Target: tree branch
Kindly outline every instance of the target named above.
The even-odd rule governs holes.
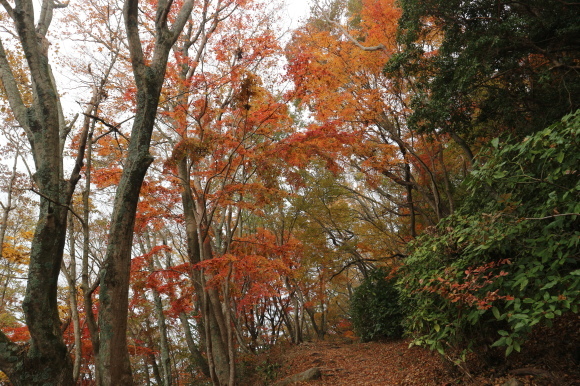
[[[522,218],[525,220],[542,220],[549,219],[557,217],[566,216],[580,216],[580,213],[569,213],[559,214],[560,213],[556,214],[539,218]]]
[[[82,114],[99,122],[100,122],[111,129],[110,131],[100,136],[94,140],[94,142],[99,141],[97,140],[111,132],[113,132],[117,133],[122,137],[129,143],[131,141],[124,134],[119,131],[119,128],[120,124],[115,126],[107,122],[101,118],[91,114],[84,113]]]
[[[136,72],[141,73],[145,64],[143,51],[138,29],[139,24],[138,15],[138,0],[127,0],[124,5],[123,12],[125,23],[131,61],[132,65]]]
[[[381,51],[386,52],[386,46],[381,43],[375,46],[368,47],[364,46],[347,31],[338,21],[334,20],[319,6],[317,6],[323,19],[337,28],[345,37],[359,48],[364,51],[370,51],[368,52],[377,51]]]
[[[369,46],[371,47],[364,46],[356,39],[339,23],[333,20],[327,19],[327,21],[335,26],[339,29],[341,33],[347,37],[347,39],[353,43],[359,48],[364,51],[372,52],[373,51],[381,51],[386,52],[386,46],[381,43],[375,46]]]
[[[182,31],[193,9],[193,5],[194,1],[192,0],[186,0],[182,6],[176,18],[170,31],[171,33],[171,41],[172,39],[171,45],[173,45]]]
[[[10,17],[11,18],[13,18],[13,9],[9,3],[5,0],[0,0],[0,4],[3,6]]]
[[[63,204],[51,199],[51,198],[34,189],[35,188],[30,188],[29,190],[43,198],[52,203],[58,206],[64,207],[65,208],[73,214],[82,223],[80,224],[84,224],[84,220],[68,205]]]
[[[27,134],[28,138],[32,138],[28,116],[28,110],[23,100],[6,54],[2,41],[0,39],[0,78],[1,80],[8,98],[9,103],[15,118]]]

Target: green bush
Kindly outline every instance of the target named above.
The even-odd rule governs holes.
[[[484,343],[486,336],[492,338],[493,346],[504,346],[508,355],[514,350],[519,351],[528,334],[535,325],[542,323],[550,325],[552,319],[567,312],[577,312],[580,300],[580,172],[580,113],[576,112],[554,125],[527,138],[523,142],[501,144],[497,139],[493,140],[485,163],[474,171],[466,185],[471,195],[458,212],[441,222],[437,227],[429,229],[411,246],[411,253],[402,269],[398,285],[406,302],[404,326],[415,339],[415,343],[445,352],[449,347],[467,349],[471,345]]]
[[[355,333],[360,337],[363,342],[391,338],[397,338],[401,336],[403,331],[401,323],[402,317],[399,301],[399,291],[395,288],[393,280],[387,279],[387,272],[383,269],[376,269],[370,273],[369,277],[363,281],[361,285],[355,289],[351,299],[350,310],[350,314]]]
[[[256,367],[256,369],[261,376],[262,379],[268,383],[270,383],[277,378],[280,369],[282,365],[278,363],[273,363],[268,360],[266,360]]]

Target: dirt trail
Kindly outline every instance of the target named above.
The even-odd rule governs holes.
[[[385,343],[356,343],[350,344],[326,342],[308,343],[292,348],[281,355],[280,359],[283,364],[278,379],[316,367],[320,367],[322,374],[322,379],[307,383],[315,385],[438,385],[445,384],[449,377],[443,370],[443,364],[438,355],[420,348],[408,348],[408,341],[398,341]]]
[[[558,386],[580,386],[580,314],[570,313],[555,320],[552,326],[538,327],[528,338],[520,353],[513,352],[506,360],[503,349],[472,353],[469,357],[466,365],[470,372],[470,377],[443,360],[439,354],[420,347],[409,348],[409,339],[386,342],[356,343],[344,338],[339,341],[325,341],[273,347],[270,352],[248,358],[246,362],[247,373],[240,385],[251,386],[272,385],[288,377],[316,367],[321,370],[322,378],[300,384],[321,386],[360,385],[432,385],[447,386],[464,384],[483,386],[502,386],[511,381],[511,385]]]
[[[562,329],[555,329],[543,334],[536,334],[542,338],[539,342],[533,339],[526,353],[511,355],[509,361],[505,363],[502,352],[496,366],[487,365],[474,353],[468,363],[472,375],[471,378],[447,363],[436,353],[420,347],[409,348],[409,340],[386,342],[356,343],[334,342],[315,342],[275,349],[268,357],[268,362],[275,370],[270,372],[270,379],[265,382],[252,382],[251,386],[271,385],[292,375],[317,367],[321,370],[322,375],[321,379],[299,383],[306,385],[350,386],[359,385],[432,385],[447,386],[463,384],[487,386],[502,386],[512,381],[510,385],[559,386],[580,386],[580,367],[574,353],[565,344],[566,340],[562,333]],[[577,329],[578,316],[573,316],[568,328]],[[573,338],[571,347],[576,347],[577,340]]]

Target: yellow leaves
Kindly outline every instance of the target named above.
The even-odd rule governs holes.
[[[32,94],[28,72],[27,73],[26,60],[21,50],[11,50],[9,46],[8,48],[5,48],[7,60],[21,95],[23,102],[28,106],[32,104]],[[4,98],[5,97],[4,90],[1,80],[0,81],[0,96]]]
[[[27,247],[21,246],[15,246],[9,243],[4,242],[6,243],[2,243],[2,258],[3,258],[14,264],[28,264],[29,256],[30,252]]]
[[[8,261],[13,264],[23,265],[27,265],[29,261],[29,256],[30,252],[28,247],[23,245],[15,245],[9,241],[11,241],[14,239],[10,237],[6,237],[7,241],[2,244],[2,257]],[[22,232],[21,236],[25,240],[31,240],[33,236],[32,232]]]
[[[61,320],[65,320],[70,318],[70,314],[71,312],[70,307],[68,303],[59,303],[57,307],[58,309],[59,316]]]

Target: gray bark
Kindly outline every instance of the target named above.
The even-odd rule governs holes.
[[[8,185],[8,189],[7,193],[6,204],[0,202],[0,206],[2,207],[2,217],[0,225],[0,256],[2,256],[3,250],[3,246],[6,234],[7,227],[9,215],[14,208],[12,205],[13,194],[14,190],[14,184],[16,179],[17,167],[17,160],[19,155],[17,151],[14,159],[14,163]]]
[[[195,271],[194,285],[201,307],[204,324],[204,334],[202,334],[207,352],[209,370],[213,383],[219,385],[227,385],[230,381],[230,370],[228,345],[227,341],[228,337],[220,301],[216,289],[205,289],[205,280],[203,272]],[[200,232],[196,215],[196,205],[191,190],[187,161],[185,158],[178,166],[179,175],[182,185],[182,198],[186,227],[186,234],[188,245],[188,253],[191,264],[195,264],[212,257],[211,246],[206,234],[205,240],[200,240]]]
[[[74,336],[74,347],[73,378],[73,382],[76,382],[79,376],[82,356],[82,347],[80,321],[80,317],[78,311],[76,281],[76,252],[74,232],[74,223],[71,216],[69,218],[69,250],[70,262],[69,271],[63,263],[62,271],[67,279],[69,295],[69,304],[73,326]]]
[[[66,235],[68,207],[79,175],[80,167],[79,158],[70,178],[67,182],[62,175],[61,128],[65,128],[57,108],[59,101],[48,61],[46,35],[52,19],[52,12],[58,3],[47,0],[42,2],[42,11],[37,25],[35,25],[33,4],[31,0],[16,0],[13,9],[8,2],[1,2],[12,20],[26,60],[32,85],[33,101],[31,107],[25,104],[18,88],[3,45],[0,40],[0,75],[13,115],[25,132],[30,143],[36,168],[34,178],[40,199],[38,220],[31,248],[27,287],[23,303],[23,310],[31,338],[28,346],[21,347],[11,342],[4,334],[0,334],[0,367],[8,376],[14,385],[72,385],[72,363],[63,340],[57,305],[57,282],[62,261]],[[83,154],[85,146],[81,146],[78,154]]]
[[[152,57],[148,65],[144,54],[139,33],[139,0],[126,0],[123,11],[132,67],[137,89],[137,103],[127,156],[115,197],[107,250],[100,283],[99,338],[99,364],[103,385],[132,385],[133,381],[127,345],[128,292],[129,288],[131,253],[136,210],[141,187],[146,172],[153,159],[149,152],[150,143],[170,51],[182,30],[193,8],[193,0],[185,0],[170,29],[168,22],[168,15],[173,2],[166,0],[160,0],[157,5],[155,32],[156,39]]]
[[[188,348],[194,361],[203,374],[209,378],[211,377],[207,360],[203,356],[197,345],[194,340],[192,335],[190,326],[185,313],[180,313],[179,318],[181,322],[185,337]]]
[[[163,310],[163,304],[161,296],[159,292],[156,288],[151,288],[153,296],[155,313],[157,318],[157,323],[159,335],[159,342],[161,358],[161,366],[163,377],[163,386],[171,386],[173,383],[171,371],[170,349],[167,334],[167,328],[165,316]],[[142,253],[145,254],[152,250],[152,242],[148,231],[143,236],[145,239],[147,250],[142,247]],[[149,268],[151,273],[155,272],[155,266],[154,257],[152,256],[149,264]]]

